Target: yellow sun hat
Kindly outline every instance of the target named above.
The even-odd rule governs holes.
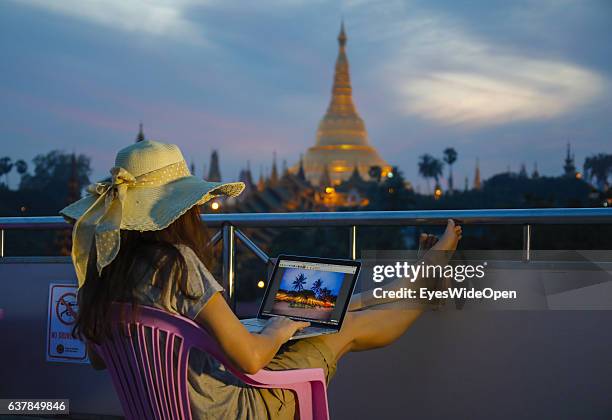
[[[239,195],[246,186],[241,182],[209,182],[191,175],[186,162],[178,146],[148,140],[135,143],[119,151],[115,160],[115,166],[110,170],[112,177],[111,182],[98,182],[87,187],[88,195],[62,209],[59,214],[75,221],[72,234],[72,258],[80,288],[84,284],[90,250],[95,240],[97,254],[97,269],[100,274],[103,268],[111,263],[118,254],[120,245],[120,229],[126,230],[151,231],[164,229],[195,205],[202,205],[214,197],[222,195],[231,197]]]

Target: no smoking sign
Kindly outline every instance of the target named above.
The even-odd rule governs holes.
[[[72,336],[72,330],[76,321],[78,312],[77,287],[71,284],[62,284],[52,283],[49,290],[48,323],[46,354],[47,361],[81,363],[89,363],[85,344],[78,339]]]

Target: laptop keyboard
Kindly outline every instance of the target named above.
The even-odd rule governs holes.
[[[266,324],[267,323],[267,319],[255,318],[251,318],[249,319],[245,319],[241,320],[241,324],[242,323],[245,325],[260,325],[262,326]]]
[[[330,330],[329,328],[311,327],[307,327],[303,329],[298,331],[294,334],[294,337],[310,334],[326,334],[331,332],[335,332],[335,330]]]
[[[264,328],[268,320],[264,319],[253,318],[251,319],[245,319],[240,321],[246,328],[249,332],[253,333],[257,333],[261,332]],[[327,328],[315,327],[308,327],[303,329],[296,332],[293,337],[297,337],[305,335],[316,334],[326,334],[336,332],[335,330]]]
[[[267,320],[265,319],[253,318],[251,319],[247,319],[241,320],[241,322],[246,328],[249,332],[253,333],[257,333],[261,332],[264,328],[267,322]]]

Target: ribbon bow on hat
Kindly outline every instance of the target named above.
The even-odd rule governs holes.
[[[124,168],[115,166],[111,170],[112,178],[111,182],[100,182],[89,186],[86,191],[99,197],[82,215],[74,225],[72,238],[73,242],[72,257],[80,289],[85,281],[90,250],[95,239],[97,254],[97,270],[100,275],[103,268],[110,264],[118,254],[120,246],[120,232],[125,198],[128,188],[136,183],[136,178]]]

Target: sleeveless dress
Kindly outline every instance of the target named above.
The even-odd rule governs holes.
[[[189,397],[193,419],[281,419],[294,420],[296,405],[294,393],[288,390],[255,388],[243,383],[210,355],[193,348],[189,357],[188,369]],[[193,320],[214,294],[223,291],[223,287],[219,284],[192,249],[184,244],[174,245],[181,253],[185,260],[188,269],[187,290],[196,299],[191,299],[185,296],[178,290],[170,296],[171,307],[178,313]],[[335,357],[330,349],[319,336],[289,342],[284,344],[265,369],[278,370],[320,367],[324,369],[328,384],[336,369]],[[141,279],[133,294],[138,303],[163,309],[161,290],[153,284],[157,271],[143,260],[137,260],[137,274]]]

